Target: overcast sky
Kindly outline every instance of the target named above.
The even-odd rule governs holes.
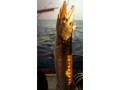
[[[55,11],[44,13],[40,14],[39,19],[46,19],[51,20],[52,19],[56,20],[57,18],[58,13],[61,6],[63,4],[64,0],[37,0],[37,10],[42,9],[56,7],[60,8],[58,9],[55,9]],[[75,5],[74,14],[74,19],[77,20],[83,20],[83,0],[69,0],[68,11],[72,5]],[[67,2],[68,0],[65,1]]]

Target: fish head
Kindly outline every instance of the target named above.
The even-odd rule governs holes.
[[[67,13],[67,6],[65,1],[64,0],[63,6],[62,6],[58,15],[58,21],[56,22],[58,22],[57,26],[58,30],[58,33],[61,38],[66,41],[70,39],[72,36],[73,31],[77,28],[73,25],[74,23],[73,15],[74,7],[75,6],[72,6],[70,11]]]

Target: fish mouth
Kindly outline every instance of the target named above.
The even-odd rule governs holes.
[[[58,33],[61,38],[66,41],[72,37],[72,34],[75,29],[74,25],[73,24],[74,21],[73,18],[74,6],[71,6],[71,8],[69,12],[67,12],[67,6],[66,1],[64,1],[63,6],[62,6],[58,15],[58,22],[57,26],[58,30]]]

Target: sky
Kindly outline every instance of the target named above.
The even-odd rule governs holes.
[[[39,15],[38,19],[43,19],[52,20],[56,20],[57,18],[57,16],[59,12],[60,8],[62,5],[64,1],[65,0],[37,0],[37,10],[49,8],[56,7],[58,7],[58,9],[56,9],[53,11],[40,14]],[[71,6],[74,5],[75,6],[74,11],[74,20],[83,20],[83,0],[69,0],[68,9],[69,12]],[[65,1],[68,2],[68,0]]]

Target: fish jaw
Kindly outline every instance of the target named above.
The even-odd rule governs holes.
[[[77,28],[72,24],[74,23],[73,14],[74,10],[74,6],[72,6],[70,11],[67,13],[67,6],[66,1],[64,1],[63,6],[62,6],[58,15],[58,22],[57,29],[58,27],[57,31],[58,29],[58,35],[65,41],[69,40],[72,36],[73,31]]]

